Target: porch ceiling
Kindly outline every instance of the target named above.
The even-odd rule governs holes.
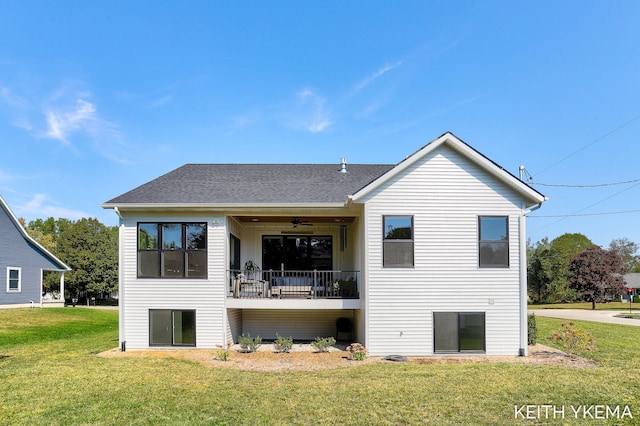
[[[355,219],[354,217],[334,216],[262,216],[257,215],[253,216],[234,216],[234,218],[243,223],[287,223],[291,224],[294,220],[313,225],[318,224],[351,224]]]

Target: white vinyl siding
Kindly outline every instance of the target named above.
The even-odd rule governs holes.
[[[198,348],[213,348],[226,342],[225,324],[225,308],[226,258],[225,253],[228,237],[222,216],[213,214],[206,216],[189,213],[177,215],[139,215],[128,217],[124,220],[120,235],[122,247],[121,272],[122,281],[120,288],[122,303],[121,320],[124,324],[121,330],[120,342],[126,341],[126,349],[149,348],[149,309],[192,310],[197,312],[196,343]],[[137,222],[162,222],[207,223],[207,278],[137,278]]]
[[[229,308],[227,311],[227,320],[226,343],[231,344],[238,339],[236,337],[242,335],[242,309],[236,309]]]
[[[407,355],[433,354],[433,326],[433,311],[469,312],[486,312],[486,354],[491,355],[517,355],[520,344],[520,320],[519,221],[521,200],[510,189],[454,150],[445,147],[426,156],[365,197],[366,204],[364,226],[367,244],[365,260],[367,294],[364,305],[367,345],[372,355],[399,353]],[[414,222],[414,269],[390,269],[382,267],[382,220],[385,215],[412,215]],[[493,269],[480,269],[478,265],[478,216],[504,216],[508,217],[509,241],[509,268]]]
[[[242,332],[249,333],[253,336],[259,336],[265,339],[276,339],[276,333],[284,337],[292,336],[295,340],[313,340],[317,337],[323,337],[336,336],[336,320],[341,317],[345,317],[354,322],[352,310],[288,310],[266,309],[247,309],[242,311]]]

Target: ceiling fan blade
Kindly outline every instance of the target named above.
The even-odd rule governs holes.
[[[313,226],[312,224],[307,222],[307,221],[302,220],[298,220],[298,218],[293,218],[293,221],[292,219],[291,223],[295,229],[296,228],[300,225],[305,226]]]

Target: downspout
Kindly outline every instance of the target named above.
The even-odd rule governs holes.
[[[115,212],[119,218],[119,225],[118,234],[119,238],[118,243],[119,247],[118,274],[118,293],[119,327],[119,332],[120,348],[122,352],[126,351],[125,320],[125,293],[123,284],[124,282],[124,244],[122,243],[124,239],[124,219],[121,213],[117,207],[113,207]]]
[[[526,235],[526,215],[538,209],[542,206],[542,202],[527,209],[524,203],[521,208],[522,213],[519,217],[519,225],[520,277],[520,343],[519,356],[528,356],[528,302],[527,279],[527,258]],[[548,199],[545,196],[545,201]]]
[[[370,338],[370,322],[369,299],[369,258],[368,254],[369,234],[369,227],[368,204],[364,202],[362,210],[362,214],[360,222],[360,260],[360,279],[361,281],[359,290],[361,303],[360,320],[363,333],[363,343],[366,347],[370,347],[372,342]]]
[[[519,233],[520,269],[519,267],[520,275],[520,343],[519,356],[528,356],[528,315],[527,292],[527,267],[526,244],[526,216],[527,212],[523,206],[522,212],[519,218]]]
[[[114,207],[114,211],[122,222],[123,218],[123,217],[118,208],[119,207]]]

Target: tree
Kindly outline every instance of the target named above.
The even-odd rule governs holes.
[[[23,218],[19,218],[19,221],[28,234],[41,245],[57,257],[60,257],[57,248],[57,243],[62,232],[70,227],[74,222],[65,218],[54,219],[52,216],[45,220],[39,219],[29,221],[28,226]],[[59,287],[60,277],[61,273],[56,271],[43,271],[43,291],[46,292],[56,291]]]
[[[625,269],[629,272],[640,272],[640,257],[637,253],[640,247],[635,243],[626,238],[621,238],[612,240],[609,246],[609,250],[617,252],[621,258]]]
[[[117,236],[117,228],[111,228],[107,227],[94,218],[78,220],[62,232],[58,241],[57,247],[60,258],[71,267],[73,271],[66,273],[67,281],[65,288],[69,289],[69,294],[76,295],[83,293],[88,297],[103,293],[107,293],[117,290],[118,241]]]
[[[547,237],[533,245],[529,240],[527,244],[528,274],[528,291],[530,300],[536,303],[542,303],[548,300],[549,296],[548,291],[552,278],[550,273],[551,269],[548,265],[550,261],[550,244]]]
[[[624,280],[623,276],[625,271],[621,258],[617,252],[605,250],[598,246],[591,246],[582,252],[576,255],[572,260],[569,267],[570,275],[568,283],[569,288],[573,289],[580,293],[583,300],[592,303],[592,308],[594,311],[597,303],[604,302],[608,296],[613,298],[618,297],[624,292]]]
[[[32,220],[26,226],[23,224],[28,233],[42,245],[50,251],[55,254],[57,242],[64,231],[73,225],[74,221],[64,218],[53,219],[55,218],[50,217],[45,220],[41,219]]]
[[[581,252],[593,244],[587,237],[581,234],[564,234],[549,242],[547,238],[544,239],[528,249],[529,256],[528,267],[528,290],[530,299],[535,303],[550,303],[569,302],[577,299],[577,294],[566,286],[569,275],[569,264],[574,255]]]

